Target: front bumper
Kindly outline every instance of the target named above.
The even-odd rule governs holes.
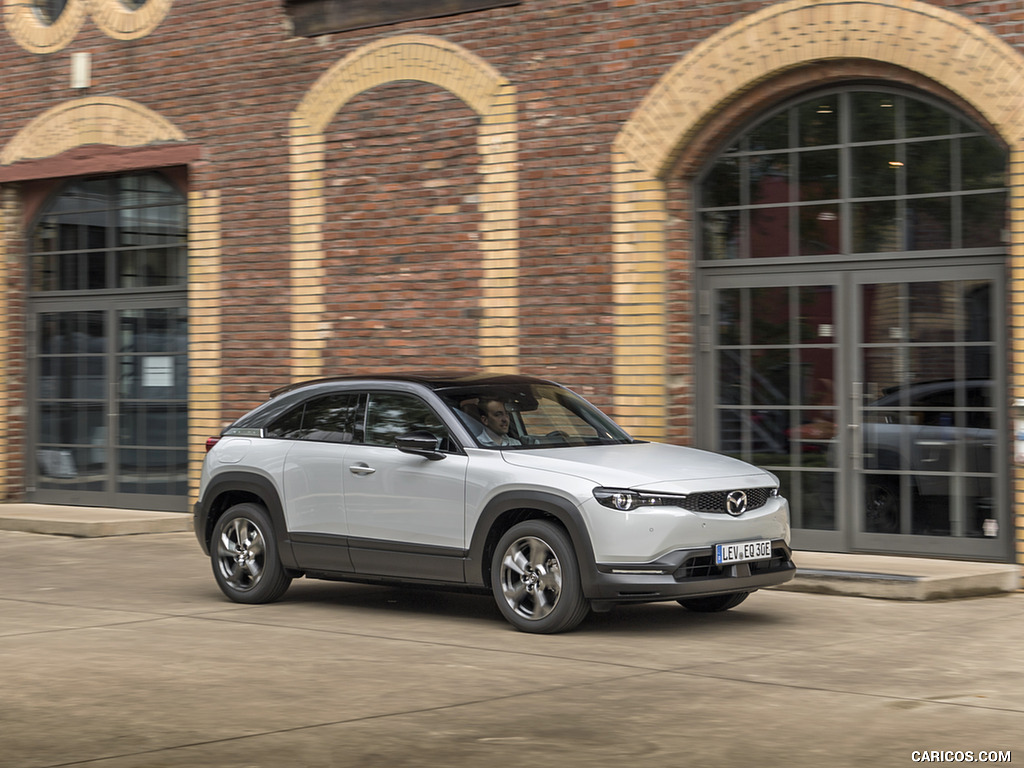
[[[714,547],[707,547],[674,551],[655,561],[642,564],[598,564],[595,570],[585,577],[584,590],[594,609],[600,611],[618,603],[637,602],[652,602],[739,592],[747,592],[788,582],[797,574],[791,549],[783,539],[772,541],[772,559],[719,566],[714,563]]]

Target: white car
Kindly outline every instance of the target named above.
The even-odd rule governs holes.
[[[456,588],[491,593],[507,621],[524,632],[551,633],[573,629],[592,610],[607,610],[619,603],[675,600],[692,611],[721,611],[739,604],[752,590],[788,582],[796,572],[791,556],[788,506],[774,475],[738,460],[694,449],[635,440],[586,400],[552,382],[524,376],[473,374],[402,374],[320,380],[284,388],[208,442],[195,514],[195,532],[212,565],[217,584],[232,601],[258,603],[279,599],[295,577]]]

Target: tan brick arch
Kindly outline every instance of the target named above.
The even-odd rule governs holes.
[[[375,41],[347,55],[320,77],[292,114],[290,125],[291,169],[292,287],[292,375],[296,380],[322,374],[323,352],[332,325],[325,319],[326,274],[324,264],[323,230],[325,219],[325,132],[333,118],[355,96],[379,85],[404,80],[421,81],[448,90],[478,115],[477,147],[481,180],[479,191],[479,245],[482,262],[482,316],[479,327],[479,357],[484,368],[513,371],[518,365],[518,177],[516,169],[518,146],[515,88],[492,67],[458,45],[427,35],[403,35]]]
[[[0,154],[0,166],[20,161],[51,157],[78,146],[97,144],[125,147],[151,144],[170,141],[185,141],[185,135],[169,121],[151,110],[135,102],[115,97],[93,97],[69,101],[48,110],[31,121],[10,141]]]
[[[617,418],[639,436],[665,438],[667,389],[666,250],[667,204],[663,177],[684,145],[717,113],[737,97],[762,82],[794,68],[825,60],[854,59],[888,62],[928,77],[962,98],[987,119],[1010,148],[1011,219],[1010,242],[1015,293],[1024,290],[1024,96],[1024,58],[984,28],[955,13],[913,0],[856,0],[840,3],[794,0],[771,5],[719,31],[686,54],[658,81],[622,128],[613,145],[613,241],[615,308],[615,398]],[[1024,339],[1024,309],[1017,300],[1014,319],[1014,339]],[[1023,351],[1014,363],[1024,369]]]

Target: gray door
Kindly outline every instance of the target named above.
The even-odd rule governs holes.
[[[702,301],[701,413],[715,414],[698,425],[701,444],[768,468],[779,476],[791,505],[796,547],[808,549],[895,552],[998,559],[1010,557],[1012,528],[1009,514],[1004,343],[1002,267],[993,263],[970,266],[859,270],[712,276]]]
[[[29,499],[36,502],[110,506],[187,511],[187,319],[184,301],[163,296],[156,300],[77,297],[73,302],[65,299],[35,302],[31,316],[30,374],[32,379],[30,455],[34,458],[29,477]]]
[[[853,539],[856,548],[997,558],[1008,551],[1011,525],[1008,507],[1008,461],[1003,318],[1002,267],[973,267],[957,269],[901,270],[885,274],[860,272],[853,277],[851,289],[856,327],[851,365],[852,445],[852,498],[856,499]]]

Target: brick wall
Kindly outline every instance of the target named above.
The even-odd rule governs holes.
[[[219,334],[219,380],[206,382],[194,397],[217,400],[220,420],[230,419],[297,375],[417,367],[508,367],[556,378],[582,391],[638,432],[686,443],[693,438],[693,285],[688,200],[690,178],[724,134],[776,99],[815,83],[867,74],[932,89],[1000,133],[1020,168],[1024,117],[1016,100],[1024,38],[1024,6],[1008,2],[684,2],[680,0],[526,0],[521,5],[306,39],[292,35],[280,0],[225,4],[206,0],[150,0],[142,16],[122,15],[115,0],[69,0],[68,23],[50,37],[32,27],[29,0],[4,3],[5,28],[0,33],[0,153],[18,146],[0,165],[41,162],[49,150],[24,132],[31,121],[74,100],[123,100],[165,121],[155,140],[188,143],[198,154],[189,167],[190,193],[210,202],[217,219],[201,249],[222,270],[215,287],[202,293],[210,321],[199,320],[197,335]],[[1024,289],[1018,262],[1024,255],[1024,204],[1015,192],[1012,215],[1014,349],[1024,337]],[[346,58],[404,36],[430,37],[432,44],[373,49],[381,55],[325,79]],[[9,373],[3,384],[8,410],[18,397],[17,359],[22,353],[16,333],[5,348]],[[89,53],[92,83],[85,91],[70,88],[71,55]],[[5,266],[7,313],[22,306],[18,268]],[[297,124],[333,103],[341,107],[311,133]],[[150,141],[127,120],[116,131],[127,146]],[[8,436],[6,467],[20,455],[17,435]],[[102,107],[89,123],[101,127],[109,111]],[[93,171],[108,167],[98,153]]]

